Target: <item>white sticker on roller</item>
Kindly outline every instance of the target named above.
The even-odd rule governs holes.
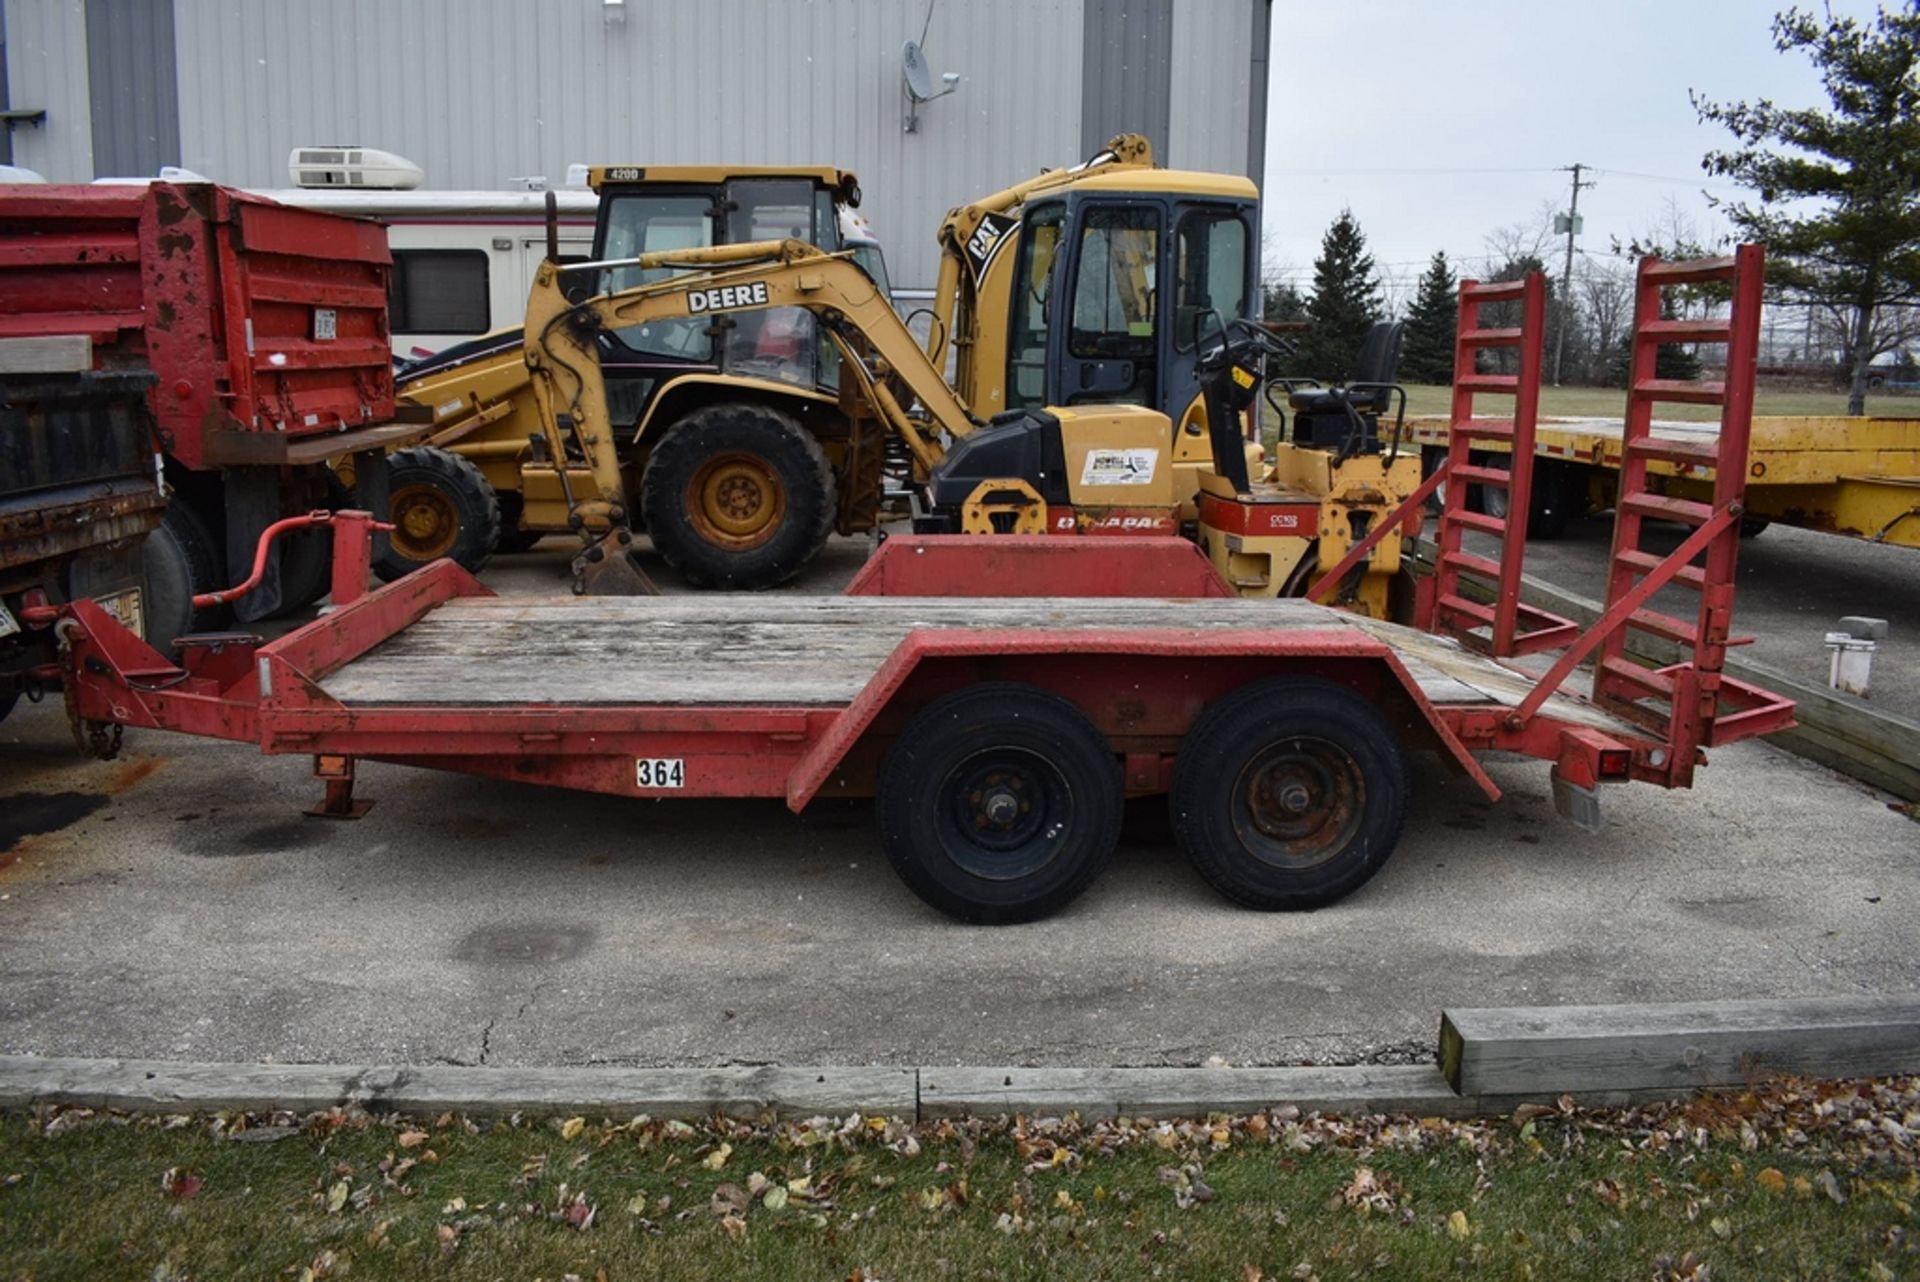
[[[1151,448],[1136,449],[1096,449],[1088,453],[1081,478],[1081,485],[1131,485],[1151,483],[1156,470],[1159,450]]]

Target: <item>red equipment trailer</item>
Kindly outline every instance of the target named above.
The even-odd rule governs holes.
[[[82,334],[91,340],[98,369],[150,371],[155,377],[150,400],[173,500],[154,552],[181,560],[179,578],[203,593],[231,582],[226,567],[250,560],[262,529],[280,517],[317,508],[330,497],[326,459],[355,453],[370,464],[357,499],[372,511],[385,511],[385,447],[423,436],[426,425],[397,421],[386,304],[391,262],[384,228],[373,222],[291,207],[212,184],[155,182],[135,185],[0,186],[0,338]],[[325,539],[310,535],[276,550],[263,587],[240,606],[244,617],[255,618],[306,603],[325,587]]]
[[[1476,754],[1504,750],[1551,763],[1556,806],[1583,827],[1597,825],[1599,785],[1634,780],[1684,788],[1709,748],[1793,725],[1792,703],[1724,676],[1749,395],[1757,334],[1757,253],[1739,261],[1642,267],[1643,280],[1733,280],[1728,387],[1688,386],[1693,396],[1725,393],[1717,503],[1697,516],[1695,533],[1665,558],[1638,550],[1639,509],[1624,507],[1604,618],[1586,631],[1515,610],[1522,543],[1491,518],[1466,511],[1452,486],[1440,521],[1441,580],[1424,594],[1422,628],[1370,620],[1300,599],[1240,600],[1186,540],[938,536],[889,538],[842,597],[704,595],[688,598],[502,599],[448,560],[366,593],[372,519],[362,512],[316,515],[334,526],[333,611],[272,643],[237,633],[187,639],[179,665],[166,661],[89,600],[46,613],[68,646],[70,712],[105,752],[126,724],[255,742],[265,753],[310,754],[327,795],[313,814],[357,816],[353,765],[360,758],[636,797],[780,797],[797,812],[818,796],[875,796],[883,844],[896,871],[927,902],[970,921],[1022,921],[1057,909],[1089,885],[1116,840],[1124,797],[1169,793],[1177,839],[1203,875],[1231,899],[1259,908],[1314,908],[1358,888],[1390,855],[1405,819],[1408,753],[1428,749],[1499,798]],[[1626,672],[1618,640],[1627,626],[1688,635],[1693,657],[1664,670]],[[1538,348],[1538,307],[1519,330],[1461,329],[1462,391],[1517,391],[1521,383],[1473,374],[1473,351],[1499,341]],[[1454,454],[1494,431],[1513,435],[1513,459],[1530,460],[1531,397],[1508,422],[1472,418],[1469,395]],[[1695,625],[1644,608],[1668,582],[1702,591]],[[1549,630],[1570,643],[1543,676],[1512,661]],[[1600,652],[1599,702],[1566,684],[1580,659]],[[1635,371],[1648,371],[1662,333],[1654,310],[1635,337]],[[1486,579],[1495,604],[1482,607],[1464,595],[1461,572]],[[1375,530],[1413,518],[1438,481],[1426,485]],[[1468,303],[1536,287],[1465,285]],[[1463,551],[1468,535],[1501,541],[1485,555]],[[1664,390],[1636,375],[1631,396]]]

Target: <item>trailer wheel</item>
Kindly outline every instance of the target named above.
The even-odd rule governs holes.
[[[418,445],[389,455],[390,517],[396,528],[388,535],[388,552],[375,562],[374,569],[384,581],[392,581],[439,558],[450,557],[470,572],[479,573],[492,553],[500,532],[499,498],[476,464],[459,455],[436,447]]]
[[[836,512],[836,488],[831,468],[817,440],[789,415],[767,406],[749,403],[725,403],[703,407],[674,424],[653,450],[642,482],[642,515],[655,547],[675,570],[695,586],[747,590],[771,588],[792,578],[824,545]]]
[[[1001,924],[1033,920],[1055,912],[1082,893],[1100,872],[1119,837],[1123,802],[1122,775],[1112,750],[1096,727],[1075,706],[1053,694],[1017,683],[991,683],[971,687],[933,702],[906,727],[883,763],[876,806],[884,849],[898,876],[926,903],[965,922]]]
[[[1395,731],[1377,709],[1347,688],[1316,678],[1282,677],[1255,682],[1210,705],[1187,734],[1175,763],[1171,802],[1176,839],[1202,877],[1229,899],[1260,910],[1308,910],[1329,904],[1358,888],[1378,871],[1393,850],[1403,825],[1409,787],[1405,761]]]

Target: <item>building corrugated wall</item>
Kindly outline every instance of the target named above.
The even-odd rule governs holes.
[[[497,187],[516,175],[562,176],[568,163],[834,163],[860,173],[869,217],[887,245],[899,284],[930,285],[937,261],[932,236],[947,207],[1083,155],[1084,105],[1152,93],[1151,119],[1167,122],[1163,164],[1245,172],[1249,141],[1246,53],[1253,16],[1268,0],[942,0],[890,0],[222,0],[172,0],[180,164],[235,186],[285,186],[287,153],[300,144],[355,143],[397,151],[425,167],[432,188]],[[48,124],[16,135],[16,161],[66,182],[94,177],[86,81],[86,0],[6,0],[7,52],[14,104],[48,107]],[[918,108],[916,133],[905,132],[899,50],[924,27],[931,70],[962,75],[957,93]],[[1088,88],[1083,56],[1115,22],[1139,33],[1124,59],[1100,59],[1106,79]]]

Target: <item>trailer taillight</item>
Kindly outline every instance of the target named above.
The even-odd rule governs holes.
[[[1631,751],[1624,748],[1618,749],[1602,749],[1598,755],[1598,773],[1601,778],[1625,779],[1630,775]]]

